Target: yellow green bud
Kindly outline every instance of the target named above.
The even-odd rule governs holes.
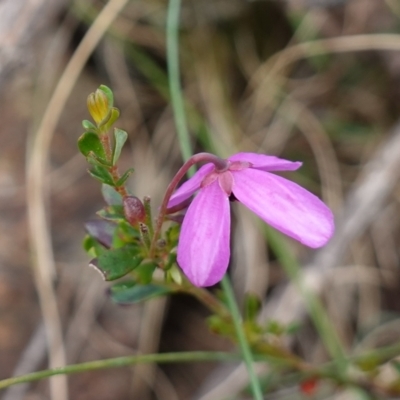
[[[97,88],[96,92],[89,94],[87,101],[87,105],[89,112],[94,120],[98,126],[103,123],[108,119],[110,115],[110,111],[112,106],[109,103],[108,98],[105,93],[101,90]]]

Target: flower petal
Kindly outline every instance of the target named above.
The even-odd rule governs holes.
[[[300,162],[294,162],[283,159],[273,156],[269,156],[262,154],[241,152],[233,155],[227,159],[230,161],[235,161],[250,162],[253,168],[265,171],[291,171],[296,170],[301,167],[302,163]]]
[[[278,230],[308,246],[314,248],[320,247],[327,243],[334,231],[334,225],[332,212],[319,198],[293,182],[276,175],[250,168],[236,172],[232,172],[234,179],[233,192],[236,198],[266,222]]]
[[[200,287],[211,286],[215,284],[221,280],[227,270],[230,256],[230,209],[228,196],[221,190],[217,180],[211,184],[201,189],[197,196],[193,200],[186,213],[181,229],[177,252],[177,260],[184,273],[193,284]]]
[[[189,179],[180,186],[174,193],[171,197],[168,203],[168,208],[174,207],[178,205],[186,200],[200,188],[200,185],[205,176],[213,170],[214,165],[210,163],[204,165]]]

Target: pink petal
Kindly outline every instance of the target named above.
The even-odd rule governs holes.
[[[186,213],[181,229],[178,246],[177,255],[177,260],[184,273],[193,284],[200,287],[211,286],[215,284],[221,280],[227,270],[230,256],[230,209],[228,196],[221,190],[217,180],[211,184],[201,189],[197,196],[193,200]]]
[[[183,202],[196,192],[200,187],[200,185],[205,176],[213,170],[214,165],[210,163],[204,165],[189,179],[180,186],[174,193],[171,197],[168,204],[168,209],[176,206]]]
[[[227,159],[230,161],[235,161],[250,162],[253,168],[265,171],[289,171],[296,170],[301,167],[302,163],[300,162],[294,162],[283,159],[273,156],[269,156],[262,154],[241,152],[233,155]]]
[[[234,179],[233,193],[237,199],[270,225],[291,237],[310,247],[315,248],[323,246],[332,236],[334,229],[333,215],[330,209],[317,197],[293,182],[276,175],[250,168],[236,172],[232,172]]]

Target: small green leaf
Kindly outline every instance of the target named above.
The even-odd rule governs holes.
[[[122,186],[124,185],[126,181],[129,177],[134,171],[134,169],[133,168],[129,168],[116,183],[115,186],[117,187]]]
[[[139,283],[144,284],[150,284],[152,280],[153,274],[157,266],[157,264],[153,262],[148,262],[146,263],[142,263],[139,267],[135,269],[134,274],[135,272],[135,277]]]
[[[182,276],[180,271],[176,265],[172,265],[166,272],[168,278],[177,284],[180,285],[182,284]]]
[[[90,262],[90,266],[94,267],[103,277],[107,281],[111,281],[124,276],[140,265],[143,258],[138,253],[138,248],[135,246],[127,246],[121,248],[109,250],[105,252],[95,259]]]
[[[91,176],[103,183],[112,186],[114,186],[113,178],[106,167],[99,165],[94,165],[92,169],[88,171]]]
[[[113,155],[112,162],[114,166],[117,162],[120,156],[122,148],[125,143],[127,139],[128,135],[125,131],[117,128],[115,128],[114,131],[114,137],[115,141]]]
[[[90,152],[87,156],[86,158],[88,163],[92,164],[90,165],[95,165],[107,167],[109,168],[111,165],[105,159],[101,159],[95,156],[96,155],[92,152]]]
[[[101,189],[103,197],[105,201],[108,205],[118,205],[122,206],[123,202],[122,197],[113,187],[109,185],[103,184]],[[118,186],[118,185],[119,184],[115,185]]]
[[[99,243],[96,239],[88,235],[86,235],[83,241],[83,247],[86,252],[89,253],[92,257],[96,257],[106,251],[106,248]]]
[[[100,85],[98,89],[99,89],[107,96],[109,108],[113,107],[114,101],[114,97],[113,93],[111,89],[105,85]]]
[[[101,160],[105,160],[106,158],[105,152],[103,146],[97,133],[91,131],[87,131],[80,136],[78,140],[78,147],[81,153],[86,157],[88,157],[90,153],[93,153],[97,158]]]
[[[91,131],[96,132],[97,130],[97,128],[91,121],[87,120],[83,120],[82,123],[83,128],[88,131]]]
[[[109,117],[105,123],[104,122],[104,126],[105,130],[109,130],[113,124],[117,121],[120,115],[120,110],[114,107],[110,110]]]
[[[119,283],[115,285],[111,288],[111,297],[114,302],[121,304],[133,304],[137,303],[157,297],[165,295],[173,291],[167,287],[161,285],[153,284],[143,285],[137,284],[132,281],[128,281],[130,282]]]

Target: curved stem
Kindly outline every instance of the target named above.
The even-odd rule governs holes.
[[[193,296],[211,311],[217,315],[224,316],[229,316],[230,314],[228,308],[211,293],[207,290],[203,288],[192,286],[187,288],[185,287],[180,289],[182,292]]]
[[[161,231],[162,226],[166,213],[169,200],[172,194],[181,180],[186,174],[189,169],[194,165],[200,162],[209,162],[214,164],[218,170],[222,170],[226,169],[228,165],[227,161],[220,158],[210,153],[203,152],[194,155],[188,159],[178,171],[168,186],[161,205],[159,213],[157,219],[151,246],[150,251],[150,257],[154,256],[154,251],[156,242]]]
[[[229,279],[227,275],[225,275],[221,282],[231,314],[236,332],[240,348],[241,348],[243,358],[246,365],[247,369],[250,379],[250,384],[253,394],[255,400],[263,400],[263,396],[260,384],[254,369],[254,361],[252,353],[243,328],[242,319],[235,298]]]

